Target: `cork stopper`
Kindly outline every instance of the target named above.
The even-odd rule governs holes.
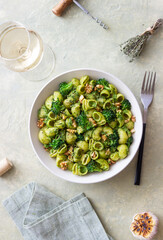
[[[3,158],[5,159],[0,160],[0,176],[1,176],[11,169],[13,166],[12,162],[10,162],[7,158]]]

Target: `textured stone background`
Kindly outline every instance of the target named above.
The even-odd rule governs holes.
[[[15,168],[0,178],[0,202],[16,190],[31,181],[35,181],[44,185],[57,194],[67,200],[80,192],[85,192],[92,203],[106,230],[117,240],[130,240],[134,239],[129,230],[129,226],[133,215],[138,212],[145,210],[149,210],[155,213],[160,219],[159,230],[155,240],[163,240],[163,231],[162,227],[163,221],[163,176],[162,172],[163,168],[163,149],[162,145],[163,139],[163,134],[162,130],[163,124],[163,107],[162,103],[163,81],[163,28],[159,31],[151,38],[139,60],[129,63],[127,58],[119,51],[119,44],[131,37],[142,32],[159,18],[163,12],[163,0],[154,1],[150,0],[108,0],[80,1],[85,7],[91,11],[93,15],[100,18],[110,26],[110,30],[106,31],[88,17],[73,4],[60,19],[52,14],[51,9],[58,1],[54,0],[40,1],[42,0],[0,0],[0,23],[10,20],[16,20],[25,24],[39,33],[44,41],[50,45],[55,53],[56,59],[56,66],[52,77],[67,70],[83,67],[91,67],[107,71],[121,79],[132,90],[140,104],[140,89],[143,76],[145,70],[157,71],[157,81],[154,101],[149,111],[144,152],[141,186],[134,186],[134,180],[137,156],[127,168],[118,175],[111,179],[102,183],[89,185],[83,185],[70,183],[56,177],[50,173],[42,166],[33,152],[28,136],[28,118],[31,105],[37,93],[40,89],[48,80],[39,82],[29,82],[23,79],[21,75],[11,72],[0,65],[0,123],[0,158],[6,156],[13,161]],[[20,240],[22,238],[15,225],[0,204],[0,239],[9,240]]]

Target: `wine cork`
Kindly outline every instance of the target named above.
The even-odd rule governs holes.
[[[0,163],[0,176],[1,176],[13,167],[13,164],[6,158],[5,158],[1,160]]]
[[[53,13],[57,16],[61,16],[64,11],[73,1],[74,0],[60,0],[60,1],[52,10]]]

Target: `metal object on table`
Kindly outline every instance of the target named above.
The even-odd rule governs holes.
[[[154,89],[156,77],[156,71],[153,75],[153,72],[149,72],[147,77],[147,72],[145,72],[144,79],[142,84],[141,93],[141,100],[144,107],[143,120],[143,132],[142,139],[140,144],[138,158],[136,171],[135,182],[134,184],[136,185],[140,185],[141,168],[142,164],[143,151],[144,147],[145,134],[146,128],[146,124],[148,108],[152,102],[154,94]]]
[[[66,8],[73,2],[86,14],[88,15],[105,29],[108,29],[108,26],[101,21],[101,20],[96,17],[92,16],[93,15],[78,2],[79,1],[73,0],[61,0],[52,10],[53,13],[58,16],[62,16],[61,15]]]

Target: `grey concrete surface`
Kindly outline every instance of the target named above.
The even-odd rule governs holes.
[[[157,215],[160,221],[158,232],[154,240],[163,240],[163,234],[163,145],[163,120],[163,99],[162,95],[163,91],[163,28],[154,35],[147,44],[141,57],[130,64],[128,60],[119,50],[119,44],[131,37],[143,32],[146,28],[150,26],[160,17],[163,12],[163,0],[154,1],[148,0],[113,0],[99,0],[89,1],[83,0],[79,1],[96,16],[100,18],[111,27],[107,32],[87,16],[73,4],[60,18],[52,14],[51,9],[58,1],[46,0],[48,1],[34,0],[0,0],[0,23],[10,20],[16,20],[24,24],[37,31],[45,42],[49,44],[55,53],[56,59],[56,65],[51,78],[67,70],[83,67],[90,67],[100,69],[109,72],[122,80],[133,92],[142,108],[139,95],[142,81],[145,70],[157,71],[157,80],[154,100],[150,108],[148,118],[142,170],[141,186],[134,186],[134,179],[136,166],[137,154],[128,167],[118,175],[107,181],[100,183],[88,185],[74,184],[63,180],[54,176],[43,167],[35,155],[30,144],[28,134],[28,119],[31,105],[37,93],[49,79],[39,82],[30,82],[25,80],[20,74],[9,71],[0,63],[0,158],[7,156],[14,164],[14,168],[0,178],[0,202],[19,188],[31,181],[35,181],[47,187],[52,191],[65,199],[69,199],[80,192],[84,192],[92,203],[106,230],[113,236],[115,240],[133,240],[134,238],[130,232],[129,228],[133,215],[138,212],[144,211],[150,211]],[[0,240],[19,240],[23,239],[13,222],[0,203]]]

